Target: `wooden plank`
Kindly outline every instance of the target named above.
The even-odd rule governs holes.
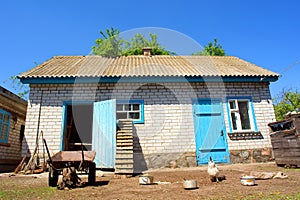
[[[124,137],[132,137],[133,140],[133,138],[132,134],[119,134],[118,136],[117,134],[117,139],[122,139]]]
[[[117,148],[122,148],[123,149],[129,147],[130,149],[134,149],[132,147],[132,144],[127,144],[129,145],[125,144],[120,144],[122,145],[117,145]]]
[[[132,174],[133,172],[133,170],[123,169],[117,169],[119,170],[114,173],[119,174]]]
[[[122,133],[126,132],[127,133],[128,132],[132,133],[133,130],[131,129],[122,129],[116,132],[118,133]]]
[[[19,164],[14,171],[14,174],[16,174],[21,170],[23,169],[21,169],[23,165],[24,164],[27,157],[27,155],[25,155]]]
[[[281,159],[274,160],[276,161],[276,163],[284,164],[295,165],[300,165],[300,160],[289,160],[283,158]]]
[[[110,100],[107,100],[99,102],[94,102],[93,127],[93,136],[92,140],[93,146],[93,150],[97,150],[97,154],[94,162],[95,162],[98,168],[115,168],[115,163],[116,139],[114,136],[116,132],[116,102],[115,98]]]
[[[133,151],[132,150],[128,150],[120,149],[122,150],[118,149],[116,153],[120,155],[127,154],[132,154],[133,156]]]
[[[133,136],[117,136],[117,140],[121,141],[122,140],[129,140],[133,141]]]
[[[116,161],[116,165],[119,167],[121,167],[125,165],[128,166],[133,166],[133,159],[119,159],[117,160]]]
[[[118,139],[117,144],[128,143],[133,144],[133,140],[131,139],[132,140],[125,139],[121,139],[123,140],[119,140]]]
[[[125,146],[121,147],[117,146],[117,150],[133,150],[133,147],[131,146]]]
[[[133,157],[133,129],[133,125],[132,120],[120,120],[118,124],[118,125],[120,129],[117,133],[116,154],[116,162],[115,173],[120,174],[132,174],[133,172],[133,162],[134,164]]]
[[[117,131],[117,134],[127,133],[131,133],[132,135],[132,130],[123,130],[125,129]]]
[[[133,159],[133,154],[120,154],[116,155],[116,160],[121,159]]]
[[[133,140],[129,141],[127,140],[121,141],[123,140],[119,140],[116,145],[118,146],[119,145],[124,145],[122,144],[127,145],[132,145],[133,147]]]

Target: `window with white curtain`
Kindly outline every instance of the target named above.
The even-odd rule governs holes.
[[[255,124],[254,115],[252,112],[252,108],[250,99],[228,99],[228,107],[230,118],[229,116],[230,122],[230,127],[232,132],[254,131],[256,131]]]

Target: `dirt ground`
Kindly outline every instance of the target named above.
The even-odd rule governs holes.
[[[169,169],[163,169],[148,171],[147,173],[154,176],[154,185],[139,185],[139,176],[128,178],[115,177],[112,173],[105,173],[103,177],[98,176],[96,186],[85,186],[78,188],[67,190],[59,190],[53,187],[50,191],[47,185],[48,177],[47,173],[35,175],[21,175],[11,176],[11,174],[0,174],[0,198],[25,199],[82,199],[176,199],[296,199],[300,198],[300,169],[289,169],[281,167],[277,167],[275,163],[245,164],[218,165],[221,175],[225,175],[227,180],[217,183],[212,183],[209,178],[205,166],[191,168]],[[289,176],[287,179],[278,179],[256,180],[256,186],[243,186],[240,182],[240,177],[244,175],[249,175],[251,171],[266,172],[282,172]],[[197,180],[198,184],[198,188],[193,190],[184,190],[183,185],[183,179]],[[24,193],[18,196],[5,196],[4,191],[20,191],[13,194]],[[34,192],[28,193],[24,191],[29,190],[36,191],[40,188],[47,188],[40,196]],[[84,175],[81,180],[88,181]]]

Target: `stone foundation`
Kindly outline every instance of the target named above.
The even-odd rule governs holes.
[[[165,168],[174,168],[189,167],[193,167],[197,166],[196,163],[196,157],[195,152],[187,152],[183,153],[170,153],[156,154],[144,155],[146,164],[147,162],[147,167],[148,169]]]
[[[171,168],[192,167],[196,167],[197,165],[195,152],[186,152],[182,154],[178,153],[172,153],[152,154],[143,156],[144,162],[144,167],[147,166],[146,169],[140,170],[142,171],[150,169],[165,168]],[[269,162],[274,160],[273,152],[271,148],[262,148],[264,149],[242,150],[234,150],[230,151],[230,164],[240,163],[244,163]],[[140,158],[139,161],[140,164]]]
[[[247,163],[266,162],[273,161],[274,159],[273,152],[271,148],[264,148],[262,149],[243,150],[234,150],[230,151],[230,162],[231,164],[240,163]]]

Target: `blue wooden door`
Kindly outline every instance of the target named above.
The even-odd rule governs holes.
[[[98,168],[114,168],[115,164],[116,142],[116,100],[108,100],[94,103],[93,116],[93,128],[92,145],[92,149],[96,152],[96,156],[94,161]]]
[[[226,137],[224,119],[223,114],[222,103],[221,99],[193,99],[193,111],[194,125],[196,145],[196,155],[198,164],[208,164],[209,159],[211,155],[213,159],[216,163],[230,163],[227,141]]]

